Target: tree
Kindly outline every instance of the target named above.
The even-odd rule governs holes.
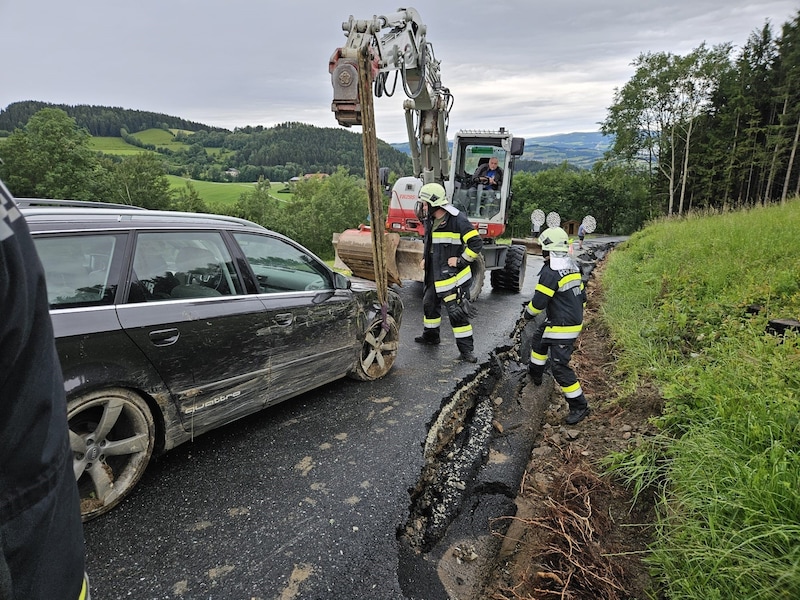
[[[92,200],[94,186],[92,182],[100,165],[97,156],[89,147],[90,136],[86,131],[77,127],[75,120],[69,117],[62,109],[45,108],[33,115],[23,129],[17,129],[0,147],[0,157],[4,161],[0,166],[0,173],[13,194],[18,197],[32,197],[66,199]]]
[[[800,81],[800,17],[796,17],[791,22],[784,24],[781,37],[778,44],[779,53],[778,58],[778,69],[780,80],[779,91],[784,100],[784,108],[780,121],[780,129],[779,144],[785,148],[789,148],[789,154],[788,161],[784,170],[784,178],[781,195],[781,203],[785,203],[793,174],[793,170],[800,136]],[[797,180],[795,193],[800,190],[800,176],[795,176]]]
[[[173,206],[175,210],[186,212],[194,212],[199,213],[208,212],[208,207],[205,202],[199,194],[191,181],[187,181],[185,187],[177,190],[177,197],[174,201]]]
[[[300,182],[295,186],[294,197],[289,206],[288,214],[292,215],[291,236],[323,258],[333,257],[332,234],[355,227],[369,219],[368,199],[363,179],[350,175],[346,168],[339,168],[330,177],[314,178]],[[377,226],[383,227],[383,222]]]
[[[691,164],[690,158],[694,129],[697,121],[709,108],[712,96],[729,64],[730,44],[721,44],[710,49],[703,44],[685,57],[666,52],[640,54],[633,64],[637,68],[633,78],[615,93],[615,99],[608,116],[602,125],[602,132],[616,136],[613,154],[628,160],[639,158],[645,151],[651,170],[654,162],[666,182],[668,204],[666,213],[683,212]]]
[[[114,167],[109,184],[109,199],[124,204],[152,209],[168,209],[173,201],[171,188],[163,164],[157,155],[150,153],[141,153],[124,159]]]
[[[280,232],[280,226],[277,221],[281,211],[277,200],[271,197],[270,192],[271,186],[270,181],[260,178],[253,189],[242,193],[233,208],[232,215],[252,221]]]

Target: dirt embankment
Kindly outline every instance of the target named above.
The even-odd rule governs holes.
[[[632,397],[620,398],[614,379],[614,349],[596,313],[602,302],[602,290],[596,283],[602,264],[588,283],[589,298],[585,318],[585,328],[580,337],[573,358],[573,364],[592,407],[591,415],[577,426],[562,425],[566,408],[556,384],[516,500],[517,512],[510,520],[493,572],[480,597],[496,600],[534,600],[559,599],[611,600],[648,599],[647,590],[653,587],[642,559],[652,537],[653,509],[651,499],[641,497],[632,508],[630,492],[611,479],[602,476],[599,460],[610,453],[640,443],[642,438],[653,433],[649,418],[662,412],[662,400],[656,389],[639,389]]]

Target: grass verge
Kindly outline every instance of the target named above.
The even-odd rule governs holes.
[[[769,319],[800,318],[800,200],[784,205],[731,214],[663,220],[648,226],[610,254],[604,277],[605,299],[602,314],[619,352],[617,365],[630,390],[645,379],[656,383],[666,400],[663,415],[656,420],[661,433],[647,445],[609,457],[607,466],[636,489],[658,489],[659,501],[658,534],[649,560],[668,597],[687,599],[787,599],[800,597],[800,336],[792,332],[781,338],[766,332]]]

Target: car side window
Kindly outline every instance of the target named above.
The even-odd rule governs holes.
[[[128,299],[129,303],[191,298],[202,298],[232,295],[241,293],[240,285],[230,255],[219,232],[170,232],[144,232],[137,235],[133,260],[133,273]]]
[[[120,246],[120,236],[111,234],[97,235],[52,236],[35,236],[34,241],[45,272],[48,300],[51,308],[62,308],[112,304],[116,290],[119,268],[113,261],[115,249]]]
[[[297,247],[283,240],[265,235],[235,233],[234,235],[257,279],[260,293],[274,293],[311,290],[332,289],[333,285],[329,270],[315,258]]]

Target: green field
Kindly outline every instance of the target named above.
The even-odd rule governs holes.
[[[201,198],[208,204],[210,209],[216,206],[232,206],[244,191],[249,191],[254,187],[255,183],[228,183],[194,180],[172,175],[167,175],[171,187],[177,190],[185,187],[186,182],[190,181]],[[145,152],[153,152],[129,144],[119,137],[94,137],[90,138],[90,147],[95,151],[122,156],[130,156]],[[160,129],[149,129],[132,135],[144,143],[153,145],[160,148],[167,148],[175,151],[188,148],[186,144],[174,141],[174,135],[178,130],[167,131]],[[282,183],[271,183],[271,195],[278,200],[286,201],[291,199],[292,194],[285,192],[286,184]],[[218,148],[205,149],[209,154],[219,158],[230,151]]]
[[[180,131],[176,129],[168,131],[160,129],[149,129],[131,135],[145,144],[174,151],[187,150],[187,144],[174,140],[174,134]],[[120,137],[93,137],[90,141],[90,146],[93,150],[109,154],[124,156],[133,155],[142,152],[153,152],[127,143]],[[224,161],[226,155],[233,154],[231,150],[220,148],[205,148],[206,153],[218,161]]]
[[[119,137],[96,137],[92,136],[90,140],[89,147],[93,150],[107,154],[126,156],[134,155],[145,152],[153,152],[129,144]]]
[[[186,182],[190,182],[202,199],[209,205],[231,206],[235,203],[243,192],[252,190],[255,185],[254,183],[225,183],[201,181],[169,175],[167,177],[173,189],[185,188]],[[285,201],[291,199],[292,195],[288,193],[280,193],[286,186],[282,183],[271,183],[271,195],[276,199]]]
[[[149,144],[159,148],[165,148],[174,151],[186,150],[188,146],[182,142],[175,142],[174,132],[161,129],[149,129],[134,133],[131,135],[145,144]]]

